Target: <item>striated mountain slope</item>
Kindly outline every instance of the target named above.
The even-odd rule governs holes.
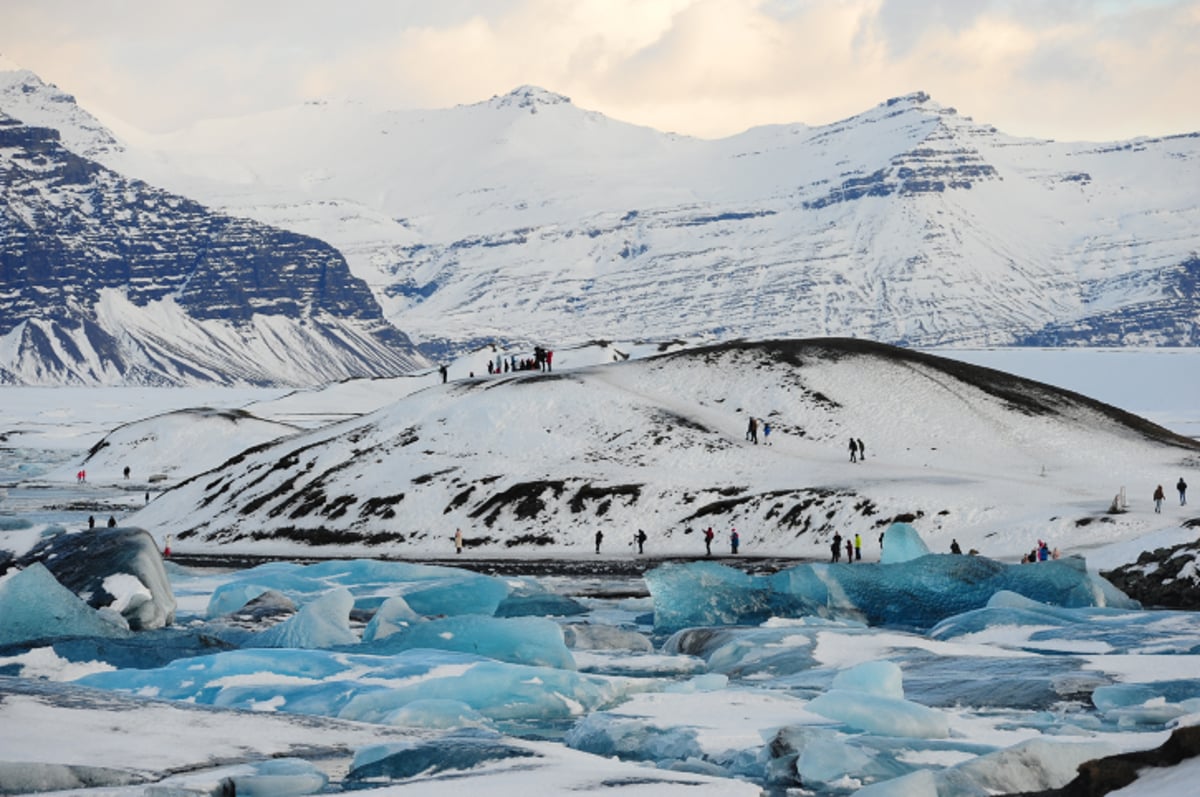
[[[213,212],[193,201],[126,178],[67,149],[54,129],[30,126],[0,114],[0,222],[5,232],[0,242],[0,382],[28,384],[186,384],[208,382],[227,384],[313,384],[354,376],[393,374],[426,364],[401,333],[385,321],[369,289],[350,273],[341,255],[329,245],[301,235]]]
[[[368,415],[258,446],[160,496],[128,521],[161,535],[173,533],[180,552],[293,555],[299,542],[318,556],[433,556],[450,553],[455,527],[486,555],[590,554],[596,530],[606,534],[605,553],[625,553],[637,528],[647,530],[653,555],[702,553],[701,529],[712,525],[724,541],[733,526],[740,532],[745,554],[826,557],[831,535],[860,533],[873,545],[881,529],[899,515],[914,521],[932,547],[945,551],[952,537],[994,556],[1018,558],[1040,538],[1069,551],[1140,535],[1160,515],[1105,513],[1124,484],[1134,493],[1200,456],[1200,444],[1091,399],[995,371],[879,344],[841,339],[728,344],[560,373],[531,373],[453,381],[426,388]],[[745,432],[751,414],[772,425],[758,445],[746,441]],[[853,435],[866,445],[866,461],[849,463],[846,442]]]
[[[1198,317],[1194,260],[1200,245],[1200,135],[1096,145],[1012,138],[916,92],[829,126],[770,126],[718,141],[704,141],[627,125],[578,108],[565,97],[529,86],[485,102],[443,110],[386,112],[351,103],[316,103],[233,120],[214,121],[110,155],[125,168],[232,211],[329,240],[371,286],[389,318],[426,345],[446,344],[457,351],[494,338],[568,342],[604,337],[628,338],[847,335],[912,345],[1196,345]]]
[[[630,125],[578,108],[563,96],[529,85],[479,103],[438,110],[381,110],[345,101],[315,102],[234,119],[212,120],[166,136],[128,136],[124,147],[91,143],[91,124],[57,90],[12,71],[0,73],[0,100],[13,116],[59,121],[65,141],[91,147],[108,166],[234,214],[318,238],[335,246],[375,295],[386,317],[431,353],[461,352],[495,339],[564,345],[598,338],[643,339],[847,335],[909,345],[1197,345],[1200,311],[1195,290],[1200,237],[1200,134],[1099,144],[1013,138],[914,92],[833,124],[764,126],[723,140],[705,141]]]

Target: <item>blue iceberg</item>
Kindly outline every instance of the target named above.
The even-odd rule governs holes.
[[[513,663],[575,670],[575,661],[565,644],[562,630],[558,624],[545,618],[527,617],[498,618],[470,615],[413,623],[380,640],[362,645],[361,652],[381,654],[422,648],[464,652]]]
[[[640,686],[627,679],[584,675],[574,671],[505,663],[462,653],[422,649],[405,651],[389,656],[364,655],[345,651],[259,648],[235,650],[177,661],[160,668],[93,673],[77,680],[80,685],[231,708],[315,715],[386,724],[400,724],[413,713],[405,709],[418,701],[456,701],[490,721],[564,720],[612,704]]]
[[[0,581],[0,645],[9,645],[67,637],[123,637],[131,634],[122,617],[111,610],[99,611],[90,607],[71,591],[65,587],[40,563],[36,563]]]
[[[422,621],[421,617],[415,613],[404,599],[398,596],[387,599],[376,611],[364,630],[363,635],[363,642],[371,642],[384,639],[403,630],[413,624]]]
[[[930,554],[930,550],[914,527],[907,523],[899,522],[890,525],[884,532],[883,545],[880,561],[885,564],[896,564],[906,562]]]
[[[207,613],[210,618],[233,613],[259,595],[269,590],[281,592],[300,606],[335,588],[349,589],[354,598],[354,609],[374,612],[390,597],[402,596],[413,611],[424,616],[454,616],[468,614],[493,615],[510,590],[503,580],[465,570],[407,563],[370,560],[335,560],[316,564],[270,563],[249,570],[215,590],[210,600]]]
[[[349,626],[349,617],[353,604],[353,598],[349,591],[344,589],[334,589],[302,607],[298,613],[287,620],[257,634],[246,645],[250,647],[286,648],[327,648],[358,643],[358,637]]]
[[[1039,602],[1066,607],[1118,606],[1135,609],[1138,605],[1099,577],[1088,573],[1081,559],[1052,561],[1031,565],[1011,565],[977,556],[931,554],[898,564],[805,564],[767,576],[754,576],[711,562],[667,565],[648,572],[645,577],[655,603],[655,628],[660,631],[673,631],[692,626],[757,624],[769,617],[799,617],[811,615],[905,628],[926,629],[951,616],[984,607],[997,592],[1010,591]]]

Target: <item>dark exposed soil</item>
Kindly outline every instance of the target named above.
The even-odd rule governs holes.
[[[630,577],[639,576],[649,570],[667,563],[680,563],[706,560],[713,561],[754,574],[768,574],[812,560],[796,558],[717,555],[710,557],[608,557],[600,554],[593,559],[584,557],[488,558],[468,555],[450,558],[412,558],[379,556],[371,557],[385,561],[399,561],[420,564],[458,567],[489,575]],[[218,554],[176,554],[169,559],[177,564],[201,568],[246,569],[269,562],[286,561],[308,564],[326,560],[320,557],[278,557]]]

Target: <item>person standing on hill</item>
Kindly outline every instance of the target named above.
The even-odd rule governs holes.
[[[959,544],[956,539],[952,539],[950,550],[952,554],[961,555],[962,553],[961,548]]]
[[[459,527],[456,531],[454,539],[456,554],[461,554],[463,550],[463,535]]]
[[[861,561],[861,552],[862,542],[860,534],[856,533],[854,536],[854,542],[855,560]]]
[[[757,444],[757,418],[751,417],[748,422],[748,426],[746,434],[746,440]]]
[[[439,369],[442,381],[443,384],[447,382],[448,374],[448,370],[446,365],[442,364]]]
[[[1155,503],[1155,513],[1161,513],[1161,509],[1162,503],[1165,498],[1165,494],[1162,485],[1158,485],[1155,490],[1153,495],[1153,499]]]
[[[835,532],[831,545],[832,558],[832,562],[836,563],[840,561],[841,556],[842,538],[839,532]]]
[[[857,439],[858,451],[860,461],[865,461],[865,445],[861,438]]]
[[[1176,488],[1179,494],[1181,507],[1186,505],[1186,495],[1187,485],[1182,476],[1177,483]]]
[[[854,551],[853,548],[853,544],[851,540],[847,539],[845,543],[847,562],[852,564]]]
[[[771,427],[769,422],[764,421],[763,426],[763,441],[764,445],[770,445],[769,438],[771,431]]]
[[[638,548],[638,554],[640,555],[644,553],[643,547],[647,537],[646,533],[641,529],[638,530],[635,536],[635,541]]]
[[[704,531],[704,540],[706,548],[706,556],[711,556],[712,553],[711,548],[712,543],[715,536],[714,532],[711,526]]]
[[[595,553],[598,554],[600,553],[600,549],[603,538],[603,532],[598,529],[595,534]]]
[[[853,463],[857,462],[858,444],[854,438],[850,438],[849,446],[850,458],[850,462]]]
[[[732,554],[737,555],[740,543],[740,537],[735,527],[734,529],[731,529],[730,542]]]

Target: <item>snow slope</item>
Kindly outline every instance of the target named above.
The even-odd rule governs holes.
[[[320,556],[416,556],[448,553],[455,527],[463,528],[474,549],[490,555],[589,555],[597,528],[606,533],[605,554],[628,555],[636,528],[647,530],[649,554],[696,554],[702,549],[699,530],[712,524],[721,537],[737,527],[745,553],[825,558],[832,533],[861,533],[870,544],[895,516],[910,516],[934,550],[946,550],[952,538],[993,557],[1017,559],[1041,538],[1069,552],[1137,537],[1181,519],[1150,511],[1149,492],[1199,464],[1200,445],[1107,405],[1006,374],[896,348],[846,339],[731,344],[555,373],[530,372],[436,383],[367,415],[305,432],[248,452],[220,469],[180,484],[128,520],[157,534],[173,533],[180,552],[209,550],[218,542],[225,552],[294,555],[298,544]],[[770,446],[744,440],[749,416],[771,423]],[[1106,515],[1113,497],[1127,486],[1130,512]],[[866,462],[848,462],[848,437],[863,439]]]

